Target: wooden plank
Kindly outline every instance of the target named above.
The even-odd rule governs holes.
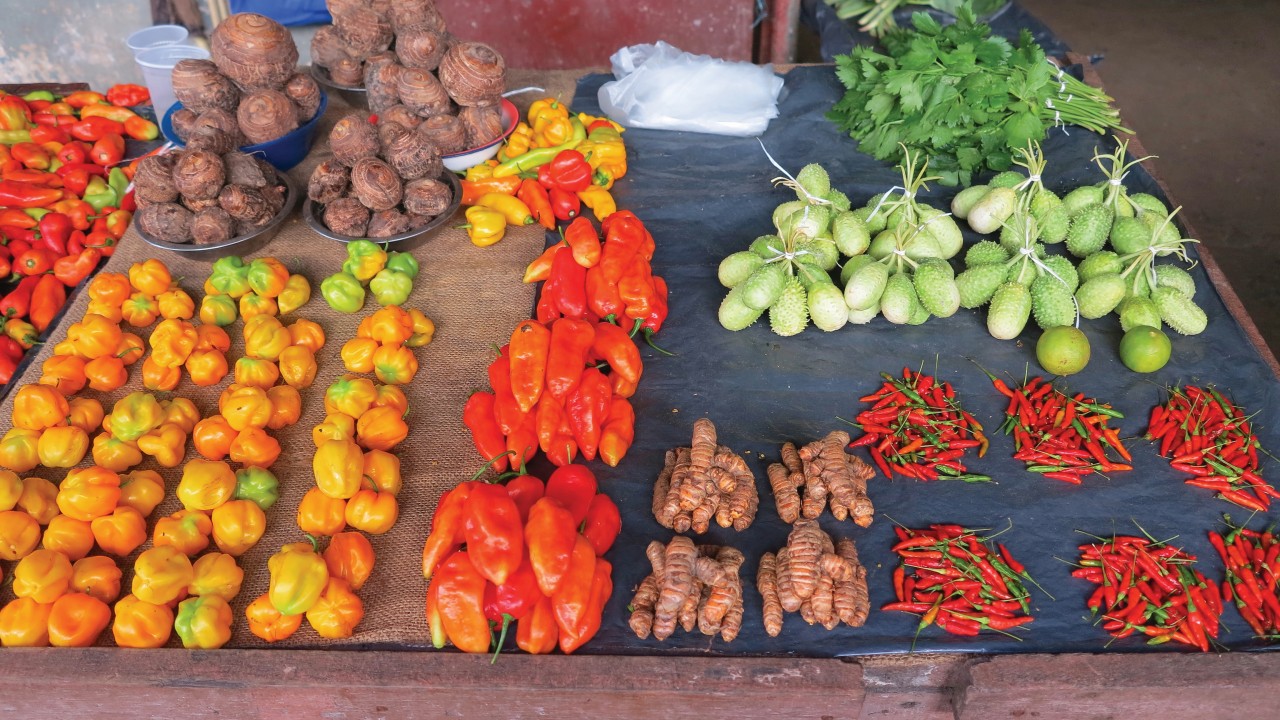
[[[324,718],[328,720],[381,717],[517,718],[552,717],[562,720],[626,717],[630,720],[706,720],[710,718],[857,718],[862,707],[863,686],[861,666],[837,660],[658,657],[624,657],[502,656],[491,666],[489,657],[433,652],[253,650],[186,651],[176,650],[143,651],[91,647],[87,649],[6,649],[4,674],[0,675],[0,717],[22,717],[31,720],[91,717],[100,720],[130,720],[168,714],[180,703],[183,718]]]
[[[971,683],[956,696],[957,717],[964,720],[1017,717],[1063,720],[1074,718],[1143,718],[1213,720],[1238,719],[1242,709],[1274,707],[1274,699],[1280,691],[1280,658],[1269,654],[1192,655],[1163,653],[1138,655],[1018,655],[971,661],[970,667]],[[1274,709],[1256,716],[1272,716]]]
[[[860,717],[864,720],[882,719],[903,720],[954,720],[953,696],[968,679],[968,655],[913,654],[871,656],[860,658],[866,692]]]

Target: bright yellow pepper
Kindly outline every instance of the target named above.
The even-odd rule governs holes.
[[[240,431],[248,427],[262,428],[267,426],[272,414],[271,402],[263,388],[232,385],[225,390],[219,401],[220,413],[234,430]]]
[[[39,465],[38,444],[41,431],[14,427],[9,430],[0,441],[0,467],[19,473],[27,472]]]
[[[366,378],[347,375],[339,378],[326,390],[324,405],[326,414],[342,413],[357,418],[370,408],[376,398],[377,392],[373,382]]]
[[[72,396],[84,388],[87,382],[84,369],[87,361],[74,355],[53,355],[42,363],[42,373],[37,383],[52,387],[65,396]]]
[[[266,428],[276,430],[296,424],[301,416],[301,396],[297,389],[288,385],[277,385],[267,390],[267,395],[272,407],[272,412]]]
[[[153,331],[150,338],[151,357],[159,366],[171,368],[183,365],[195,347],[198,337],[195,326],[185,320],[167,319],[160,322]]]
[[[231,460],[237,463],[267,468],[274,464],[281,453],[281,447],[278,441],[264,430],[260,428],[249,427],[239,432],[232,444],[229,452]]]
[[[47,525],[60,511],[57,502],[59,487],[46,479],[32,476],[24,479],[22,491],[16,506],[20,510],[31,516],[41,525]]]
[[[159,308],[152,296],[137,292],[130,296],[121,306],[121,317],[123,321],[133,327],[142,328],[152,324],[159,316]]]
[[[122,313],[122,305],[114,305],[91,299],[86,307],[86,313],[90,313],[99,315],[115,323],[119,323],[123,320]]]
[[[143,601],[158,604],[167,604],[179,598],[188,588],[194,577],[193,567],[189,558],[174,546],[157,546],[144,551],[136,559],[134,565],[134,575],[131,587],[133,594]]]
[[[208,387],[218,384],[229,372],[226,356],[221,350],[195,350],[187,359],[185,366],[193,384],[200,387]]]
[[[395,409],[402,418],[408,413],[409,406],[407,397],[404,392],[398,385],[379,384],[377,387],[377,394],[371,408],[378,407],[389,407]]]
[[[340,351],[340,356],[346,370],[353,373],[369,373],[373,371],[372,357],[374,353],[380,347],[379,343],[371,338],[365,338],[355,337],[344,343]]]
[[[234,323],[238,315],[238,307],[236,301],[227,295],[212,295],[206,294],[200,304],[199,317],[202,323],[209,325],[224,326]]]
[[[239,299],[239,314],[246,321],[254,317],[263,316],[274,317],[278,312],[278,304],[275,299],[258,295],[254,293],[248,293]]]
[[[244,571],[238,565],[234,556],[224,553],[212,552],[202,556],[193,563],[193,579],[187,590],[191,596],[216,596],[230,602],[237,596],[242,586]]]
[[[436,329],[433,321],[420,311],[415,308],[408,311],[413,324],[413,333],[404,344],[408,347],[415,348],[425,346],[432,341]]]
[[[172,285],[172,277],[166,265],[157,259],[149,259],[142,262],[132,264],[128,270],[128,278],[131,286],[136,290],[152,296],[158,295],[166,291]]]
[[[379,381],[389,384],[402,385],[407,384],[412,381],[418,371],[418,362],[412,350],[404,346],[382,345],[375,353],[373,359],[374,371]]]
[[[342,266],[342,271],[348,273],[364,284],[369,283],[386,265],[389,256],[384,249],[369,240],[356,240],[347,244],[347,257]]]
[[[399,457],[383,450],[368,450],[364,456],[364,478],[366,487],[371,486],[381,493],[389,494],[394,496],[398,494],[402,486],[402,479]]]
[[[109,418],[109,431],[116,437],[126,441],[134,441],[158,426],[164,421],[165,413],[157,399],[150,393],[134,392],[117,401]]]
[[[345,519],[348,526],[375,535],[384,534],[393,527],[398,517],[398,503],[395,495],[388,493],[381,493],[371,489],[362,489],[348,500],[345,511]]]
[[[324,494],[332,498],[345,499],[352,497],[359,489],[363,474],[364,457],[360,446],[349,440],[328,440],[318,447],[313,458],[313,472],[317,485]]]
[[[504,236],[507,222],[503,214],[480,205],[476,205],[467,209],[465,215],[468,222],[462,226],[467,229],[468,237],[473,244],[479,247],[487,247],[499,242]]]
[[[490,160],[467,169],[464,179],[468,181],[475,181],[487,179],[493,177],[493,170],[499,163],[495,160]]]
[[[385,345],[400,346],[414,333],[413,319],[407,311],[398,306],[392,305],[381,308],[370,317],[370,337],[379,343]]]
[[[100,425],[105,416],[103,408],[99,401],[93,398],[78,397],[68,400],[69,407],[68,420],[70,425],[81,428],[87,433],[95,431]]]
[[[274,361],[245,356],[238,359],[235,365],[235,382],[240,385],[265,389],[273,386],[280,377],[280,369]]]
[[[52,386],[36,384],[28,384],[20,387],[14,397],[12,417],[14,427],[41,431],[45,429],[66,424],[69,413],[69,405],[65,397]]]
[[[279,312],[282,315],[288,314],[304,306],[309,300],[311,296],[311,287],[306,277],[300,274],[294,274],[289,277],[282,291],[276,299]]]
[[[148,356],[142,362],[142,384],[145,389],[152,391],[168,392],[174,390],[181,380],[181,366],[173,367],[160,366],[152,357]]]
[[[198,554],[208,547],[212,530],[212,521],[209,513],[199,510],[180,509],[169,516],[158,520],[153,535],[153,543],[155,547],[173,547],[184,555],[193,556]]]
[[[0,511],[0,559],[11,561],[19,560],[34,550],[41,541],[41,527],[37,520],[22,510]]]
[[[119,358],[126,367],[132,365],[143,358],[146,352],[146,344],[139,335],[129,332],[122,332],[120,342],[114,354]]]
[[[532,125],[536,124],[539,119],[545,117],[549,118],[568,117],[568,108],[563,105],[559,100],[553,97],[547,97],[534,101],[530,106],[527,116],[529,123]]]
[[[357,421],[356,439],[358,444],[368,449],[390,451],[407,437],[408,429],[401,412],[391,407],[372,408],[361,416]]]
[[[301,346],[290,346],[282,351],[279,357],[279,365],[280,375],[288,386],[300,389],[306,389],[313,384],[318,369],[314,354],[308,349]]]
[[[290,332],[274,317],[266,315],[259,315],[254,317],[246,319],[243,330],[245,343],[245,355],[250,357],[271,360],[277,360],[283,350],[293,344]]]
[[[37,444],[37,450],[41,465],[51,468],[70,468],[79,464],[89,447],[89,437],[85,430],[75,426],[68,425],[48,428],[42,432]]]
[[[117,473],[124,472],[141,463],[144,458],[136,442],[128,442],[115,437],[109,433],[104,432],[97,435],[93,440],[92,455],[95,464]]]
[[[246,609],[246,615],[250,631],[256,636],[268,642],[273,642],[285,639],[292,636],[300,626],[305,615],[285,615],[276,610],[271,603],[269,594],[265,593],[252,602]]]
[[[542,148],[558,146],[569,141],[574,134],[574,127],[567,116],[553,117],[544,114],[535,121],[533,128],[534,133],[533,142],[534,146]]]
[[[536,222],[528,206],[521,200],[513,196],[501,193],[487,193],[478,198],[475,204],[501,213],[509,225],[519,226],[532,224]]]
[[[312,487],[304,495],[298,505],[296,520],[299,528],[305,533],[315,536],[330,536],[342,532],[345,527],[345,510],[346,500],[327,496],[317,487]]]
[[[290,277],[288,269],[277,258],[266,257],[255,259],[248,265],[247,278],[251,290],[258,295],[269,298],[276,298],[283,292]]]
[[[316,354],[324,346],[326,337],[323,328],[313,321],[300,317],[288,326],[292,345],[299,345],[307,348]]]
[[[54,345],[52,355],[55,356],[65,356],[72,355],[80,358],[78,351],[75,348],[74,344],[69,339],[65,339]]]
[[[512,133],[508,138],[502,152],[506,159],[517,157],[524,154],[531,148],[533,137],[533,132],[529,125],[521,121]]]
[[[329,578],[320,597],[306,612],[308,622],[321,638],[336,639],[351,637],[357,624],[363,619],[364,613],[362,601],[351,589],[347,581],[340,578]]]
[[[62,514],[84,521],[91,521],[96,518],[111,514],[117,507],[120,495],[120,479],[119,474],[97,465],[69,471],[58,487],[56,498],[57,505]]]
[[[323,557],[317,553],[313,542],[285,544],[281,550],[269,559],[268,566],[270,577],[268,594],[272,605],[278,611],[287,615],[295,615],[307,612],[316,604],[329,581],[328,569]]]
[[[187,439],[187,434],[181,427],[174,423],[165,423],[138,439],[137,444],[139,450],[146,455],[152,456],[161,467],[172,468],[181,465],[185,457],[185,450]]]
[[[23,485],[23,481],[16,473],[6,470],[0,470],[0,511],[6,511],[11,510],[15,507],[18,500],[21,495]]]
[[[48,621],[53,605],[39,603],[29,598],[16,598],[5,605],[0,611],[0,645],[7,647],[49,647]]]
[[[193,442],[196,449],[206,460],[222,460],[229,454],[231,445],[239,431],[231,427],[222,415],[214,415],[200,421],[193,430]]]
[[[616,211],[616,204],[609,191],[601,187],[593,186],[578,193],[582,203],[592,210],[597,220],[603,220]]]
[[[620,134],[616,128],[598,127],[588,134],[587,138],[577,148],[584,156],[593,169],[603,172],[609,178],[607,183],[610,187],[613,181],[626,175],[627,169],[626,149]]]
[[[233,618],[232,610],[227,601],[217,596],[210,595],[189,598],[179,603],[174,623],[174,627],[180,638],[184,647],[188,649],[218,649],[230,641]]]
[[[90,523],[72,518],[65,515],[59,515],[51,519],[45,530],[41,542],[44,548],[60,552],[73,562],[80,560],[93,549],[95,542]]]
[[[148,517],[164,498],[165,490],[163,478],[154,470],[139,470],[121,476],[121,495],[118,502],[119,506],[125,506],[133,508],[144,517]]]
[[[318,447],[328,440],[350,440],[354,438],[355,432],[355,418],[340,412],[328,414],[322,422],[313,427],[312,434],[313,443]]]
[[[237,557],[252,548],[261,538],[266,528],[266,517],[264,512],[257,504],[250,500],[232,500],[214,509],[212,515],[213,529],[212,534],[217,547],[224,553]]]
[[[39,603],[51,603],[69,590],[72,573],[72,565],[67,556],[57,550],[39,549],[32,552],[18,562],[13,571],[12,591],[16,597],[28,597]]]
[[[195,306],[194,301],[188,293],[179,287],[174,287],[158,295],[156,299],[160,315],[164,318],[189,320],[195,315]]]
[[[68,329],[67,340],[71,343],[77,355],[87,359],[92,359],[115,354],[124,333],[116,322],[97,314],[87,313],[81,321],[72,325]]]
[[[192,459],[184,466],[181,479],[176,490],[177,497],[186,509],[213,510],[232,498],[236,485],[235,473],[226,462]]]
[[[173,611],[166,605],[144,602],[131,594],[121,599],[114,607],[113,636],[118,647],[131,648],[158,648],[166,645],[171,635],[174,619]]]
[[[93,555],[74,561],[70,587],[70,591],[82,593],[98,599],[105,603],[113,602],[120,596],[122,573],[114,558],[102,555]]]
[[[178,397],[170,400],[161,401],[161,406],[165,413],[164,422],[177,425],[186,433],[190,433],[203,417],[191,399]]]
[[[111,514],[96,518],[90,524],[96,542],[105,552],[121,557],[127,556],[146,541],[146,520],[140,512],[131,507],[119,506]]]

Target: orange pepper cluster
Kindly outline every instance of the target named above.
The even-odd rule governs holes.
[[[251,632],[261,639],[272,642],[288,638],[298,630],[304,617],[320,637],[331,639],[350,637],[364,616],[363,603],[356,593],[369,578],[375,563],[374,549],[368,539],[359,532],[340,532],[332,537],[323,553],[319,552],[317,538],[309,537],[311,542],[287,544],[268,561],[271,579],[268,591],[247,607],[246,614]]]
[[[412,349],[429,343],[435,332],[434,323],[417,309],[406,310],[395,304],[380,309],[363,319],[358,327],[356,336],[342,345],[341,354],[345,369],[352,373],[374,373],[380,382],[391,385],[407,385],[416,375],[419,366]]]
[[[204,284],[205,295],[200,304],[199,315],[202,322],[224,327],[236,321],[237,315],[247,321],[258,315],[286,315],[306,304],[311,298],[311,285],[304,275],[290,273],[283,263],[272,257],[257,258],[246,264],[242,258],[232,256],[217,260]]]

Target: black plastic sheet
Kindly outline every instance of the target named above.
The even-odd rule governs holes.
[[[1085,602],[1095,586],[1069,576],[1085,532],[1101,536],[1138,533],[1137,523],[1159,539],[1170,538],[1196,556],[1205,575],[1220,582],[1223,570],[1205,535],[1221,526],[1223,512],[1242,522],[1250,513],[1187,485],[1140,435],[1166,384],[1214,382],[1250,412],[1258,411],[1257,430],[1265,447],[1280,447],[1272,419],[1280,414],[1280,386],[1199,265],[1192,272],[1197,284],[1196,300],[1212,318],[1207,332],[1191,338],[1172,334],[1173,360],[1157,374],[1140,375],[1123,368],[1116,351],[1122,333],[1115,315],[1083,323],[1094,355],[1085,371],[1061,383],[1112,404],[1127,415],[1118,425],[1134,458],[1134,471],[1086,478],[1081,487],[1044,479],[1013,459],[1013,439],[998,434],[1006,401],[966,356],[1013,380],[1040,373],[1033,351],[1039,331],[1032,322],[1017,341],[996,341],[985,330],[985,308],[914,326],[895,326],[882,319],[827,334],[811,327],[798,337],[775,336],[764,321],[736,334],[722,329],[715,314],[725,291],[715,279],[719,260],[771,231],[771,210],[795,195],[769,183],[777,175],[755,139],[633,129],[626,132],[630,171],[615,189],[619,207],[635,211],[658,241],[653,270],[669,282],[671,316],[656,341],[678,355],[666,358],[646,348],[644,376],[633,401],[637,414],[636,442],[618,469],[591,464],[624,515],[622,535],[607,557],[614,565],[615,590],[598,636],[582,652],[827,656],[908,652],[919,618],[878,609],[892,598],[893,520],[913,528],[940,521],[996,530],[1012,526],[1000,539],[1056,599],[1032,589],[1034,620],[1018,640],[992,633],[962,639],[929,627],[915,641],[915,650],[1003,653],[1153,650],[1138,638],[1116,641],[1090,621]],[[881,373],[921,367],[954,384],[963,404],[994,434],[987,457],[970,456],[969,467],[998,481],[987,485],[877,478],[868,483],[877,518],[868,530],[824,515],[821,525],[835,537],[853,537],[867,570],[872,610],[865,627],[824,630],[788,613],[781,636],[770,639],[763,631],[755,574],[760,555],[783,546],[790,527],[779,521],[764,471],[786,440],[805,443],[841,427],[863,407],[856,399],[878,388]],[[692,422],[705,415],[716,423],[722,443],[749,457],[762,497],[755,525],[741,533],[715,527],[697,541],[732,545],[744,551],[745,627],[734,643],[681,632],[664,642],[637,639],[627,626],[627,603],[649,569],[643,549],[652,540],[672,537],[650,514],[651,490],[667,449],[690,444]],[[778,117],[762,137],[771,154],[793,173],[808,162],[820,162],[856,206],[901,181],[896,169],[857,151],[856,144],[823,117],[843,91],[829,66],[791,70]],[[1044,144],[1047,185],[1058,192],[1104,179],[1091,156],[1114,149],[1114,140],[1073,128],[1052,131]],[[1234,607],[1226,608],[1220,641],[1231,648],[1260,648]],[[572,107],[579,112],[598,113],[596,94],[606,75],[582,80]],[[1150,176],[1137,167],[1125,179],[1130,190],[1161,194]],[[934,186],[924,201],[946,209],[956,189]],[[1159,651],[1181,651],[1170,642]]]

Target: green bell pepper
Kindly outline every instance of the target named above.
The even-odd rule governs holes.
[[[416,279],[420,270],[418,261],[409,253],[405,252],[391,252],[388,257],[385,269],[398,271],[406,275],[411,279]]]
[[[404,272],[387,268],[379,272],[372,280],[369,287],[372,291],[377,302],[382,306],[393,305],[404,305],[413,289],[412,278]]]
[[[347,248],[348,258],[341,267],[343,271],[353,276],[362,283],[367,283],[380,271],[386,266],[388,257],[386,252],[376,244],[369,240],[361,239],[348,243]]]
[[[258,467],[246,467],[236,472],[237,483],[233,499],[252,501],[265,511],[275,504],[279,497],[277,477],[267,469]]]
[[[360,281],[352,274],[348,272],[338,272],[324,279],[321,284],[321,294],[330,307],[336,311],[346,313],[354,313],[360,310],[363,306],[365,298],[365,290]]]
[[[210,277],[210,284],[219,292],[234,298],[239,298],[250,291],[250,286],[248,280],[248,268],[239,256],[228,256],[219,259],[213,264]]]

